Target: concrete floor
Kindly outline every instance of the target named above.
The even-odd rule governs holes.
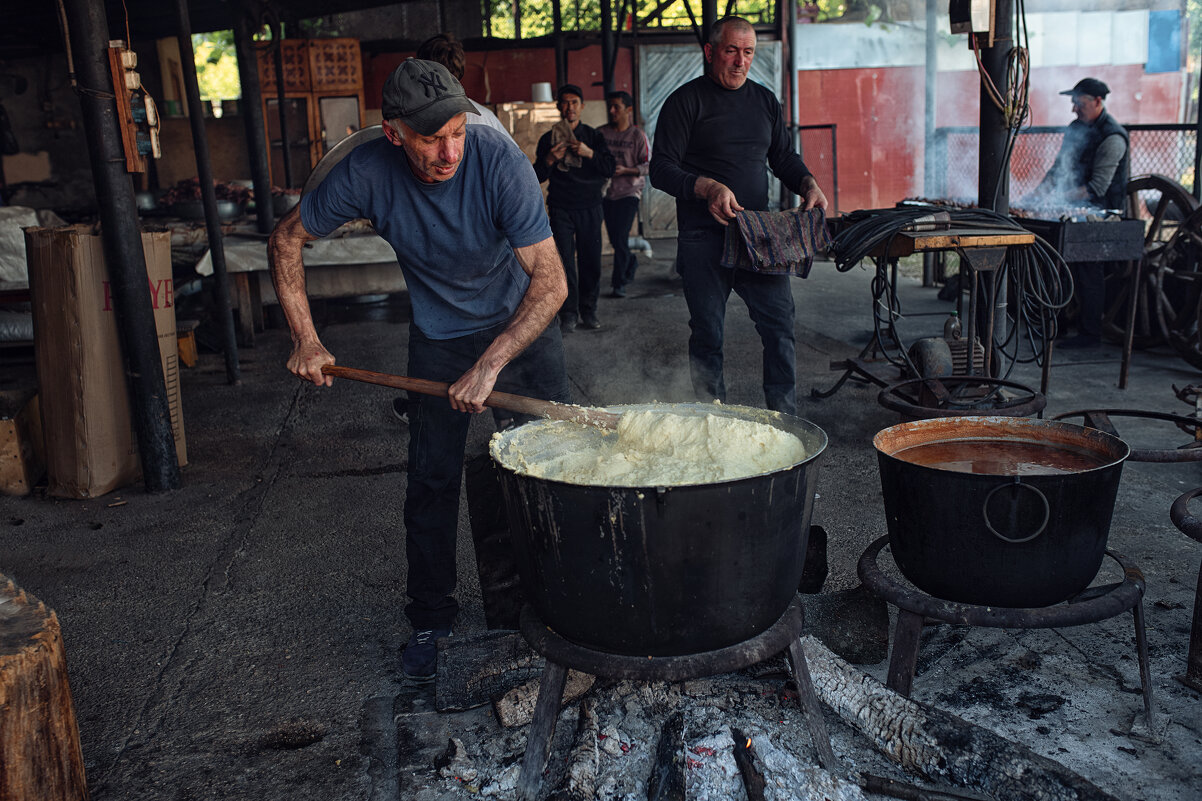
[[[289,336],[277,327],[241,352],[242,384],[227,385],[222,357],[209,353],[183,375],[183,401],[190,459],[181,490],[150,496],[137,485],[87,502],[34,496],[2,499],[0,571],[55,610],[63,628],[89,783],[93,799],[367,799],[467,797],[434,775],[428,760],[457,722],[433,712],[432,688],[408,685],[399,672],[399,651],[407,637],[401,527],[407,430],[391,416],[392,391],[342,380],[324,392],[300,383],[284,372]],[[1178,532],[1167,516],[1173,499],[1202,482],[1198,464],[1128,463],[1124,471],[1109,545],[1139,565],[1147,579],[1145,606],[1156,705],[1170,721],[1157,743],[1124,734],[1141,705],[1130,615],[1071,629],[1029,632],[938,627],[925,633],[913,695],[1022,742],[1074,769],[1119,798],[1184,801],[1202,796],[1202,699],[1173,678],[1184,671],[1201,546]],[[601,299],[602,330],[566,337],[569,373],[576,402],[591,404],[691,400],[686,359],[687,312],[671,267],[673,241],[657,241],[627,299]],[[899,419],[877,403],[877,388],[848,383],[831,400],[802,402],[799,413],[829,433],[813,518],[831,535],[829,592],[856,585],[855,560],[886,529],[871,435]],[[796,281],[799,396],[834,383],[829,361],[854,356],[871,336],[869,271],[838,272],[819,262],[808,280]],[[1198,373],[1166,349],[1136,353],[1127,390],[1118,390],[1118,349],[1108,347],[1096,354],[1056,357],[1046,416],[1086,407],[1137,408],[1188,414],[1171,390],[1199,380]],[[318,309],[323,340],[343,365],[402,373],[407,335],[403,302],[355,310],[331,302]],[[729,313],[726,355],[729,402],[760,405],[760,346],[740,300],[733,299]],[[950,306],[912,279],[901,279],[906,339],[937,333]],[[464,509],[460,541],[460,633],[484,629],[481,601]],[[1169,425],[1120,422],[1120,431],[1140,447],[1176,447],[1189,437]],[[486,415],[473,424],[471,448],[482,448],[492,428]],[[425,727],[396,727],[393,716],[426,718]],[[1027,367],[1013,377],[1036,387],[1039,374]],[[1033,713],[1031,699],[1060,699]],[[883,678],[885,662],[865,669]]]

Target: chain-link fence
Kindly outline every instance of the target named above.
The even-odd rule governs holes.
[[[797,126],[800,136],[800,152],[807,166],[826,195],[829,203],[828,216],[835,215],[839,207],[837,161],[837,126],[832,123],[822,125],[807,125]]]
[[[1177,124],[1125,126],[1130,136],[1130,172],[1132,176],[1150,173],[1160,174],[1179,182],[1188,190],[1192,190],[1197,133],[1195,125]],[[934,154],[936,167],[935,186],[927,189],[925,193],[940,198],[974,203],[978,193],[979,130],[971,127],[936,128]],[[1016,201],[1036,187],[1053,163],[1066,130],[1064,126],[1038,126],[1022,130],[1017,137],[1010,165],[1010,198]]]

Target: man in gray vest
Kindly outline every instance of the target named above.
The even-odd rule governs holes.
[[[1089,205],[1104,209],[1123,210],[1129,178],[1129,137],[1125,129],[1106,111],[1104,101],[1109,92],[1108,85],[1095,78],[1084,78],[1071,89],[1059,93],[1071,96],[1075,121],[1070,124],[1054,163],[1032,195],[1038,205]],[[1091,348],[1100,345],[1105,300],[1103,263],[1072,263],[1071,267],[1079,306],[1078,334],[1061,342],[1062,348]]]

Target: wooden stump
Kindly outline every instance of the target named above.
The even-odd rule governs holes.
[[[77,725],[72,702],[61,631],[55,614],[0,574],[0,801],[70,801],[89,798]]]

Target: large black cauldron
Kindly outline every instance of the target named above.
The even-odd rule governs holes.
[[[751,478],[702,485],[627,488],[572,485],[518,474],[502,464],[499,470],[524,594],[542,621],[559,635],[587,648],[627,655],[674,656],[706,652],[743,642],[763,632],[779,618],[796,594],[804,563],[818,459],[828,443],[825,433],[812,423],[795,417],[743,407],[706,404],[672,404],[658,407],[685,414],[714,414],[753,419],[794,433],[805,443],[807,459],[788,468]],[[615,411],[651,408],[631,405]]]
[[[932,419],[902,424],[882,430],[875,437],[891,550],[900,572],[921,590],[946,600],[992,606],[1022,608],[1048,606],[1068,599],[1087,587],[1097,574],[1104,555],[1123,462],[1131,450],[1122,440],[1097,430],[1060,422],[1006,417],[960,417]],[[1002,447],[1026,443],[1049,445],[1080,455],[1093,466],[1053,475],[1019,475],[959,472],[912,462],[906,448],[957,441]]]

